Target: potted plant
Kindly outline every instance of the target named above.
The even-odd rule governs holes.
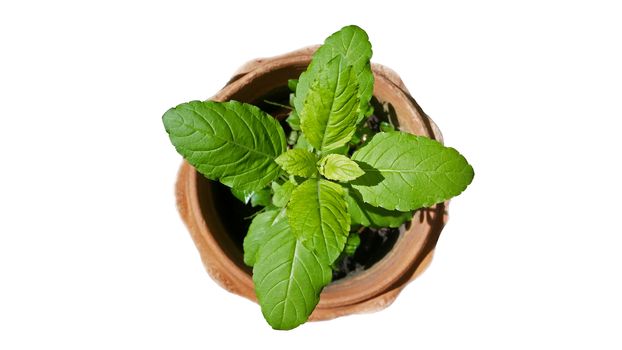
[[[473,169],[456,150],[442,145],[438,129],[421,111],[394,73],[385,68],[370,66],[372,50],[366,33],[360,27],[348,26],[331,35],[314,53],[312,48],[271,60],[266,66],[261,61],[248,65],[212,100],[183,103],[169,110],[163,116],[164,126],[174,146],[186,161],[180,172],[177,188],[178,206],[211,275],[228,289],[258,302],[268,323],[275,329],[291,329],[311,319],[325,319],[359,311],[384,307],[391,302],[407,282],[426,266],[446,217],[446,201],[462,192],[473,181]],[[359,250],[377,248],[383,244],[371,244],[370,235],[381,236],[383,242],[392,241],[382,258],[362,267],[353,262]],[[233,208],[245,204],[256,207],[243,242],[243,256],[234,241],[242,242],[242,217],[226,218]],[[241,203],[232,203],[224,184]],[[289,102],[283,100],[288,87],[291,91]],[[348,276],[330,284],[340,273]]]

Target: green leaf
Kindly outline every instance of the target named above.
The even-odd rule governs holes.
[[[268,206],[271,202],[271,193],[268,188],[264,188],[256,191],[242,190],[231,188],[231,193],[238,199],[245,204],[249,204],[249,201],[253,207],[260,206]]]
[[[267,231],[264,242],[259,249],[253,271],[253,278],[256,294],[264,317],[274,329],[292,329],[305,322],[314,309],[318,302],[322,288],[331,281],[332,274],[329,266],[322,262],[314,252],[308,248],[290,232],[289,226],[286,219],[279,221]]]
[[[292,130],[300,131],[300,119],[298,114],[294,109],[286,119],[287,124],[288,123]]]
[[[359,234],[356,232],[354,232],[349,234],[344,250],[344,253],[348,256],[353,256],[361,242]]]
[[[288,87],[290,91],[295,92],[297,87],[298,81],[297,79],[289,79],[288,82]]]
[[[383,121],[381,121],[379,127],[382,132],[386,132],[395,131],[395,127],[391,124],[387,122]]]
[[[235,188],[230,188],[232,194],[239,200],[245,204],[248,204],[252,197],[255,192],[255,191],[244,190],[240,190]]]
[[[372,56],[372,51],[371,44],[367,35],[364,30],[354,25],[350,25],[343,28],[326,39],[324,43],[315,53],[309,66],[306,71],[301,74],[296,89],[296,94],[294,103],[296,110],[301,111],[310,88],[319,70],[327,65],[329,61],[338,56],[343,56],[342,66],[353,66],[352,70],[356,76],[358,88],[357,97],[359,101],[359,115],[358,120],[361,120],[369,109],[368,105],[373,93],[374,78],[371,70],[369,61]]]
[[[276,225],[281,221],[286,221],[285,210],[269,210],[255,216],[253,219],[243,242],[244,258],[245,264],[252,267],[256,262],[257,253],[262,245],[275,233],[271,232],[282,227]]]
[[[340,185],[323,179],[312,178],[307,180],[296,188],[292,193],[287,209],[287,215],[293,233],[300,238],[312,249],[317,252],[322,261],[329,266],[338,258],[343,249],[348,236],[350,225],[350,217],[347,211],[347,204],[344,197],[346,192]]]
[[[340,147],[348,142],[356,130],[358,118],[358,87],[355,75],[351,66],[342,65],[342,57],[338,56],[319,71],[307,94],[303,107],[299,111],[301,128],[307,139],[318,151],[325,152]]]
[[[281,171],[274,159],[286,150],[286,144],[284,132],[277,120],[252,105],[236,102],[192,101],[168,110],[163,117],[163,123],[172,143],[180,154],[201,173],[212,180],[218,180],[227,186],[243,190],[259,190],[278,177]]]
[[[364,174],[364,173],[356,163],[344,155],[336,154],[330,154],[323,157],[318,164],[320,173],[327,178],[331,180],[342,181],[347,182],[355,179]]]
[[[292,149],[280,155],[275,161],[286,171],[290,174],[305,177],[310,177],[316,173],[316,166],[317,158],[315,154],[303,149]]]
[[[366,174],[351,182],[352,187],[360,193],[364,201],[374,206],[379,206],[389,210],[408,211],[430,206],[446,200],[459,194],[471,183],[474,175],[473,169],[462,155],[452,148],[446,147],[438,142],[425,137],[395,131],[376,134],[367,144],[353,154],[352,159],[358,162]]]
[[[254,191],[250,199],[250,202],[253,207],[260,206],[269,206],[272,201],[272,197],[270,189],[266,188],[256,191]]]
[[[301,133],[298,138],[296,143],[293,148],[294,149],[303,149],[308,151],[311,152],[313,151],[313,147],[307,140],[304,134]]]
[[[404,212],[393,210],[388,210],[380,207],[376,207],[364,202],[360,196],[356,191],[351,189],[348,193],[346,200],[348,204],[348,212],[349,210],[352,225],[360,225],[368,227],[382,228],[386,227],[395,228],[412,219],[413,215],[413,211]]]
[[[348,146],[347,144],[340,147],[327,151],[323,153],[324,155],[335,154],[345,155],[348,153],[349,149],[349,144]]]
[[[281,208],[286,206],[291,196],[292,191],[296,187],[293,183],[288,181],[281,185],[275,182],[272,183],[272,189],[274,193],[272,199],[272,203],[276,206]]]
[[[293,130],[292,130],[289,135],[287,141],[288,145],[295,145],[299,136],[299,134],[297,131]]]

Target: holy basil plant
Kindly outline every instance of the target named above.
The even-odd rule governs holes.
[[[176,150],[203,175],[231,187],[233,194],[243,201],[264,206],[253,218],[243,244],[245,264],[252,266],[256,293],[264,318],[274,329],[292,329],[305,322],[316,306],[322,289],[331,282],[333,265],[345,254],[353,254],[359,241],[357,230],[361,227],[398,227],[412,218],[414,210],[439,203],[459,194],[470,184],[474,175],[473,169],[457,151],[429,138],[398,131],[389,123],[383,121],[375,132],[370,125],[374,117],[371,103],[374,79],[370,66],[372,50],[367,34],[360,27],[348,26],[330,36],[314,55],[310,64],[297,80],[289,80],[291,112],[285,123],[288,134],[277,120],[253,105],[239,102],[191,101],[170,109],[163,116],[164,126]]]

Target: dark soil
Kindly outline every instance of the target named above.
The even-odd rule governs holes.
[[[378,229],[372,228],[365,228],[360,234],[361,242],[355,253],[351,258],[347,256],[343,258],[336,264],[336,268],[333,272],[333,281],[340,279],[352,274],[368,269],[383,258],[391,249],[395,243],[400,233],[398,228],[382,228]]]

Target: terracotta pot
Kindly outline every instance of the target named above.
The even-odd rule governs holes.
[[[401,290],[428,266],[441,231],[447,219],[447,203],[441,203],[433,207],[417,211],[408,227],[400,233],[393,247],[382,259],[368,269],[332,283],[323,290],[319,304],[311,316],[310,320],[324,320],[355,313],[376,311],[385,308],[393,302]],[[214,184],[196,172],[192,166],[184,161],[179,172],[176,188],[177,205],[182,218],[187,226],[198,249],[205,268],[211,277],[227,290],[256,302],[251,270],[243,262],[243,251],[233,242],[232,235],[240,235],[246,232],[228,232],[215,206]],[[230,81],[211,99],[217,101],[236,100],[255,104],[276,93],[287,94],[287,80],[297,78],[306,68],[316,47],[310,47],[272,58],[256,59],[242,66]],[[431,119],[425,115],[394,71],[374,63],[372,67],[375,77],[374,96],[376,100],[375,111],[383,110],[390,117],[397,121],[401,130],[430,137],[442,142],[441,133]]]

